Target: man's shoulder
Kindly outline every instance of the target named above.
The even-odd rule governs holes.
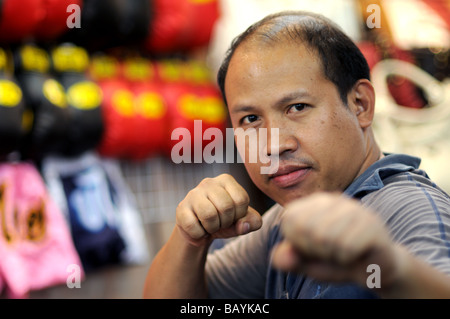
[[[377,190],[372,192],[361,198],[362,203],[378,212],[379,214],[392,216],[394,214],[410,214],[416,212],[428,212],[431,214],[437,210],[441,212],[445,212],[450,215],[450,198],[448,194],[440,188],[431,180],[425,175],[411,171],[398,173],[383,180],[384,186]]]
[[[443,199],[449,203],[450,198],[448,194],[436,184],[421,170],[416,170],[414,171],[408,171],[395,174],[384,179],[383,180],[384,187],[374,193],[383,195],[383,197],[392,197],[394,198],[404,196],[410,198],[411,201],[419,198],[413,195],[421,194]]]

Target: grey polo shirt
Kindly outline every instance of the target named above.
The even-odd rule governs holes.
[[[419,170],[420,159],[402,154],[386,154],[386,156],[372,165],[345,190],[344,194],[360,200],[362,204],[377,212],[387,226],[394,241],[402,244],[412,253],[450,276],[450,197],[434,184],[423,171]],[[261,229],[233,240],[223,247],[208,255],[206,267],[209,295],[213,298],[377,298],[375,292],[371,289],[353,284],[331,284],[317,281],[303,275],[281,272],[271,267],[270,255],[272,247],[282,239],[279,229],[283,209],[277,203],[263,215],[263,225]]]

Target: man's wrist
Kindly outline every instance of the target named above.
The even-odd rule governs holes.
[[[410,275],[411,255],[403,246],[397,244],[392,247],[391,256],[392,263],[391,264],[385,272],[381,268],[382,283],[380,293],[382,297],[387,298],[400,298],[405,295],[407,288],[407,284],[410,279]]]

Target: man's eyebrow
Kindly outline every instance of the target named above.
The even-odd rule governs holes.
[[[243,105],[244,106],[238,106],[231,111],[231,113],[252,112],[256,110],[257,109],[256,107]]]
[[[307,97],[310,97],[309,93],[305,90],[304,89],[300,89],[300,90],[289,93],[279,99],[274,105],[275,107],[282,106],[283,106],[293,101],[294,100]]]

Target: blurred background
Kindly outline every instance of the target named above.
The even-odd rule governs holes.
[[[201,132],[213,127],[225,132],[229,124],[227,111],[215,82],[216,73],[231,40],[254,22],[269,14],[283,10],[305,10],[320,13],[335,21],[358,45],[368,60],[377,94],[377,107],[374,129],[382,148],[387,152],[404,152],[423,157],[422,165],[437,183],[450,193],[450,173],[446,168],[450,156],[450,0],[444,0],[174,0],[0,0],[0,297],[5,298],[140,298],[148,265],[171,233],[175,220],[175,209],[186,193],[204,178],[226,173],[232,174],[249,192],[252,206],[263,213],[273,202],[255,188],[242,164],[205,160],[175,164],[171,158],[172,146],[182,145],[185,152],[209,144],[194,129],[194,120],[202,120]],[[174,128],[184,128],[192,134],[185,139],[171,139]]]

